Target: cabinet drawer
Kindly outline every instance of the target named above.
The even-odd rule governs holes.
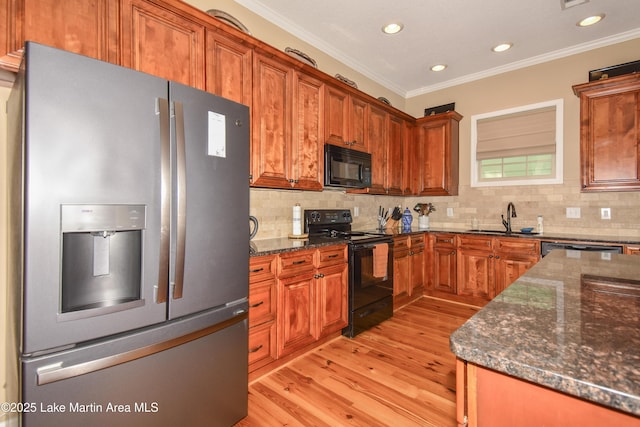
[[[307,271],[311,271],[315,268],[314,263],[314,258],[315,250],[302,250],[293,252],[281,253],[278,258],[279,260],[279,276],[286,276],[295,275]]]
[[[436,234],[434,240],[434,245],[438,247],[451,247],[451,248],[455,247],[455,236],[452,234]]]
[[[267,256],[254,257],[250,257],[249,270],[249,279],[250,283],[271,279],[275,278],[276,274],[275,269],[275,263],[274,261],[276,257],[275,255],[265,255]]]
[[[250,283],[249,296],[249,328],[256,326],[265,322],[274,320],[276,313],[276,299],[275,295],[276,291],[275,280],[270,280],[251,284]]]
[[[418,234],[416,235],[411,235],[410,238],[410,246],[412,250],[418,250],[422,248],[424,248],[425,242],[425,238],[424,234]]]
[[[334,265],[342,264],[347,262],[347,245],[340,245],[338,246],[334,246],[319,248],[317,252],[316,264],[315,264],[317,268],[321,268]]]
[[[476,236],[472,236],[460,235],[459,238],[459,248],[464,249],[476,249],[481,250],[492,251],[492,243],[494,239],[492,237]]]
[[[393,242],[393,247],[394,251],[402,250],[403,249],[407,249],[409,246],[409,237],[407,236],[403,236],[401,237],[394,237]]]
[[[248,340],[248,354],[249,372],[269,363],[274,360],[276,352],[275,339],[275,322],[269,322],[249,329]]]
[[[521,255],[540,255],[540,243],[538,239],[532,240],[521,238],[497,238],[494,244],[494,249],[496,252],[511,253]]]

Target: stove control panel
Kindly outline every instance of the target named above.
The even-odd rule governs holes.
[[[304,220],[305,224],[314,225],[350,224],[352,223],[351,211],[347,209],[319,209],[317,210],[304,210]]]

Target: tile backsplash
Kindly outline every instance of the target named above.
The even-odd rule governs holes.
[[[255,239],[285,237],[292,231],[292,208],[297,202],[305,209],[327,209],[332,208],[351,209],[353,215],[356,206],[360,214],[354,218],[353,229],[374,229],[377,225],[378,205],[388,208],[399,205],[411,208],[420,202],[432,202],[437,210],[430,215],[430,223],[433,228],[469,229],[475,217],[481,229],[503,229],[500,214],[506,215],[507,203],[514,202],[518,216],[512,219],[513,230],[525,227],[536,227],[537,215],[544,215],[544,232],[568,233],[630,237],[640,237],[640,192],[616,192],[580,193],[580,181],[570,182],[566,181],[563,185],[556,185],[480,188],[472,188],[468,186],[460,186],[458,196],[419,197],[399,197],[350,194],[340,190],[327,190],[320,192],[281,190],[251,189],[250,202],[250,214],[259,219],[259,231]],[[580,218],[566,218],[566,208],[580,208]],[[600,219],[601,208],[611,208],[611,219]],[[452,208],[452,217],[447,216],[447,208]],[[414,211],[414,223],[417,227],[417,215]]]

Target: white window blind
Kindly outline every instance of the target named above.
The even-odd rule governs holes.
[[[562,154],[563,148],[562,99],[472,116],[471,137],[471,152],[472,186],[524,185],[558,183],[562,183]]]
[[[492,159],[528,155],[556,153],[556,144],[555,107],[547,107],[535,110],[516,113],[484,119],[478,122],[477,129],[478,134],[476,156],[477,160]]]

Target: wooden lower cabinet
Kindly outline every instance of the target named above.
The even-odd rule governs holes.
[[[462,296],[479,297],[490,301],[540,260],[540,245],[538,240],[518,238],[499,238],[487,236],[459,235],[457,266],[458,285],[457,294]]]
[[[414,298],[416,298],[422,295],[424,287],[424,273],[425,251],[425,234],[412,234],[410,237],[410,249],[409,258],[410,256],[409,267],[410,271],[409,278],[409,295]]]
[[[640,255],[640,246],[630,245],[626,245],[624,248],[624,254],[636,255]]]
[[[639,422],[637,417],[627,414],[538,385],[478,366],[458,359],[456,371],[457,381],[456,393],[457,407],[457,425],[471,427],[485,426],[500,427],[576,426],[587,427],[616,426],[637,426]]]
[[[302,250],[260,257],[252,257],[250,261],[249,326],[249,373],[271,368],[270,364],[279,360],[311,348],[319,341],[338,334],[348,323],[348,280],[347,245],[335,245],[313,249]]]
[[[482,236],[471,236],[463,235],[459,237],[459,242],[457,254],[457,273],[458,281],[457,294],[465,296],[478,297],[489,299],[493,293],[494,283],[494,256],[492,246],[493,238]]]
[[[393,250],[393,268],[394,288],[393,292],[394,298],[394,307],[398,307],[401,299],[409,297],[409,285],[410,281],[409,276],[409,238],[405,235],[394,237]]]
[[[537,240],[532,240],[516,238],[499,238],[494,240],[494,282],[493,291],[490,295],[491,299],[499,294],[537,263],[540,259],[540,242]]]
[[[279,306],[277,317],[277,341],[278,357],[282,357],[314,342],[318,336],[317,323],[313,316],[316,311],[316,288],[313,268],[309,271],[303,272],[291,277],[278,278],[278,300]]]
[[[432,274],[430,287],[432,290],[449,294],[456,294],[457,290],[457,252],[455,235],[443,233],[435,235],[433,243],[432,260]]]
[[[318,269],[316,275],[317,296],[318,336],[320,338],[341,330],[348,325],[348,285],[348,264],[342,263],[343,264]]]
[[[253,371],[274,361],[277,357],[276,342],[276,309],[277,305],[276,292],[276,255],[271,255],[250,258],[249,279],[249,353],[248,357],[249,371]]]

